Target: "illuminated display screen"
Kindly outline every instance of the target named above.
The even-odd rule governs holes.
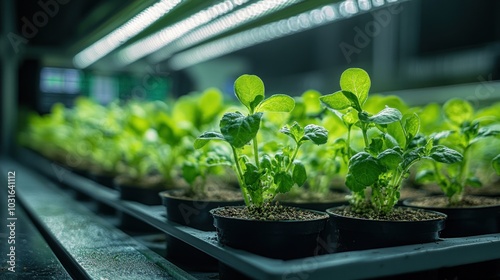
[[[44,67],[41,71],[40,76],[40,90],[45,93],[52,93],[75,94],[79,94],[81,91],[81,83],[82,75],[81,71],[74,69]]]

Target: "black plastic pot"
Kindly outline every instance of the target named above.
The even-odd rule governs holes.
[[[406,199],[403,203],[410,207],[415,207],[437,211],[444,213],[449,217],[446,220],[446,228],[442,232],[442,237],[464,237],[485,234],[498,233],[500,229],[499,219],[500,205],[476,207],[458,207],[454,208],[450,207],[426,207],[414,206],[413,202],[418,199]],[[484,279],[498,279],[500,276],[500,260],[490,261],[464,265],[451,268],[443,268],[439,270],[440,279],[477,279],[479,272]]]
[[[148,205],[161,205],[161,200],[158,193],[166,189],[160,186],[156,186],[147,188],[134,186],[135,185],[121,184],[115,181],[115,188],[119,191],[120,195],[119,199],[133,201]],[[157,231],[155,228],[131,216],[119,211],[118,213],[119,221],[119,227],[125,230],[135,231],[140,232],[152,232]]]
[[[442,232],[441,236],[446,238],[451,237],[463,237],[476,235],[496,233],[499,232],[498,218],[498,214],[500,210],[500,205],[485,206],[479,207],[460,207],[455,208],[451,207],[424,207],[416,206],[412,203],[417,199],[408,199],[403,202],[406,206],[436,211],[446,214],[448,216],[446,220],[446,227]]]
[[[221,216],[217,214],[217,208],[210,211],[214,218],[214,225],[217,230],[218,239],[221,244],[234,248],[248,251],[266,257],[286,260],[313,256],[317,251],[317,239],[320,233],[325,227],[328,216],[320,219],[304,221],[270,221],[252,220],[233,218]],[[322,212],[310,210],[304,210],[323,214]]]
[[[446,215],[438,212],[425,210],[424,211],[432,212],[442,217],[441,219],[422,221],[395,221],[373,220],[349,217],[342,216],[333,212],[340,207],[327,209],[327,212],[330,216],[330,221],[335,232],[333,242],[337,252],[361,250],[424,243],[436,241],[440,239],[440,232],[444,229],[445,223]]]
[[[115,176],[110,174],[94,172],[90,172],[90,179],[103,186],[110,189],[114,188],[114,180]],[[112,207],[100,202],[97,202],[97,211],[103,214],[111,215],[116,213],[116,210]]]
[[[173,190],[168,191],[164,191],[159,194],[162,200],[162,204],[165,206],[168,220],[183,225],[205,231],[214,231],[213,218],[209,211],[215,208],[226,206],[236,206],[244,204],[243,200],[229,201],[219,201],[197,200],[188,199],[176,197],[179,191]],[[167,235],[167,248],[166,252],[167,258],[173,262],[191,270],[204,271],[216,271],[218,266],[218,260],[208,255],[186,243],[177,239]]]
[[[302,221],[267,221],[240,219],[221,216],[217,214],[218,209],[214,209],[210,211],[214,218],[214,225],[217,230],[218,242],[225,246],[243,250],[266,257],[271,258],[286,260],[308,257],[319,254],[319,247],[318,239],[321,233],[324,229],[328,219],[326,215],[322,218],[314,220]],[[220,275],[220,279],[247,279],[242,274],[222,263],[219,271]],[[310,211],[325,215],[321,212],[312,210],[303,210]]]

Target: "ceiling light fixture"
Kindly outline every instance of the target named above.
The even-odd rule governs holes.
[[[227,0],[210,7],[195,14],[186,19],[179,22],[171,26],[165,28],[151,35],[128,46],[118,53],[116,58],[117,64],[123,66],[131,63],[147,55],[160,49],[175,40],[198,27],[209,22],[214,19],[233,10],[237,7],[243,5],[250,0]]]
[[[161,0],[143,11],[109,34],[94,43],[77,54],[73,59],[74,65],[79,68],[85,68],[94,63],[115,49],[162,17],[183,1],[184,0]]]
[[[380,3],[384,0],[372,0],[373,5],[369,4],[364,0],[347,0],[342,2],[328,5],[299,14],[295,16],[258,27],[204,44],[177,54],[173,56],[169,62],[169,66],[175,70],[180,70],[204,61],[211,59],[251,46],[274,39],[282,37],[323,25],[341,19],[350,17],[358,13],[364,12],[399,1],[397,0],[387,0],[387,3]]]
[[[160,34],[156,34],[150,40],[127,48],[118,54],[118,62],[124,65],[131,63],[139,59],[156,51],[152,60],[157,61],[163,60],[169,57],[175,52],[232,29],[263,16],[277,11],[304,0],[262,0],[260,1],[239,9],[213,21],[208,20],[202,24],[196,25],[197,29],[193,28],[189,29],[190,33],[184,32],[173,39],[165,36],[162,38]],[[179,26],[180,29],[186,23],[182,22]],[[240,0],[235,2],[248,2]],[[180,38],[177,42],[173,40]]]

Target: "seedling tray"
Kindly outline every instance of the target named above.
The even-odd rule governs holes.
[[[266,258],[243,251],[221,246],[217,241],[215,232],[207,232],[198,230],[167,221],[164,206],[149,206],[130,201],[120,200],[118,192],[102,186],[86,178],[75,174],[29,150],[20,150],[18,154],[20,161],[54,180],[88,196],[97,201],[124,212],[154,227],[163,232],[187,243],[245,274],[257,279],[358,279],[382,277],[457,266],[500,259],[500,234],[493,234],[461,238],[447,238],[431,243],[349,252],[329,254],[287,261]],[[29,189],[29,186],[19,186],[21,196],[23,188]]]

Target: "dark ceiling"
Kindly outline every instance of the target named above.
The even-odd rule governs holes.
[[[65,48],[75,43],[86,35],[91,33],[97,29],[112,17],[116,13],[133,3],[133,0],[108,0],[104,1],[96,0],[20,0],[15,1],[16,7],[16,19],[18,28],[17,32],[24,37],[29,38],[29,46]]]

